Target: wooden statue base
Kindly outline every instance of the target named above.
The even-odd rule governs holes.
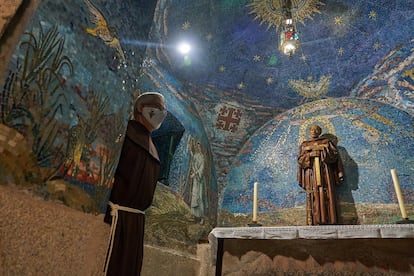
[[[411,219],[407,218],[396,222],[398,224],[414,224],[414,220],[409,220]]]
[[[249,223],[248,226],[251,227],[260,227],[263,225],[256,222],[251,222],[253,223]]]

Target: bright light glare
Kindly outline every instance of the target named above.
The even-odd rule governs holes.
[[[191,47],[188,43],[184,42],[183,42],[178,45],[178,49],[180,53],[185,54],[189,53],[191,49]]]
[[[295,53],[296,49],[296,45],[293,43],[289,41],[287,42],[283,45],[283,51],[285,55],[291,55]]]

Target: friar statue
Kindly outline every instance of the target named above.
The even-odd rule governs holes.
[[[160,127],[167,114],[164,96],[156,92],[147,92],[140,95],[137,99],[134,106],[134,120],[129,120],[117,167],[106,213],[104,218],[105,222],[111,225],[110,238],[104,269],[104,275],[140,276],[143,260],[145,215],[145,211],[152,203],[160,169],[160,161],[157,150],[151,138],[151,133]]]
[[[306,209],[307,225],[317,225],[338,224],[335,191],[335,186],[342,182],[344,178],[342,163],[336,146],[330,138],[320,137],[322,130],[318,125],[311,125],[309,132],[310,139],[301,143],[298,154],[298,180],[299,184],[306,192]]]

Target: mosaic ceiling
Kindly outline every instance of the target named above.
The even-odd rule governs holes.
[[[292,1],[292,13],[301,37],[301,47],[293,57],[284,56],[278,49],[278,28],[282,19],[280,11],[281,1],[269,0],[263,1],[180,1],[180,4],[170,6],[167,11],[161,12],[155,16],[164,31],[160,32],[166,45],[173,45],[181,39],[186,39],[193,44],[194,49],[185,59],[174,52],[174,48],[166,48],[172,58],[170,65],[174,75],[184,82],[189,82],[204,86],[213,86],[219,89],[235,91],[256,99],[266,105],[288,109],[307,101],[328,97],[349,96],[356,83],[370,74],[377,62],[399,45],[407,43],[412,39],[413,13],[414,5],[412,1],[337,1]]]

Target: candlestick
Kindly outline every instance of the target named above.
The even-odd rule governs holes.
[[[257,218],[258,194],[258,183],[256,182],[254,183],[253,192],[253,208],[252,221],[253,222],[248,224],[249,227],[258,227],[262,226],[261,224],[257,223]]]
[[[403,219],[408,219],[408,218],[405,207],[403,197],[401,192],[400,185],[397,174],[395,169],[391,169],[391,173],[394,185],[395,190],[396,192],[399,205],[401,213]]]
[[[254,183],[253,196],[253,219],[252,217],[253,222],[257,222],[257,207],[258,191],[258,183],[256,182]]]

